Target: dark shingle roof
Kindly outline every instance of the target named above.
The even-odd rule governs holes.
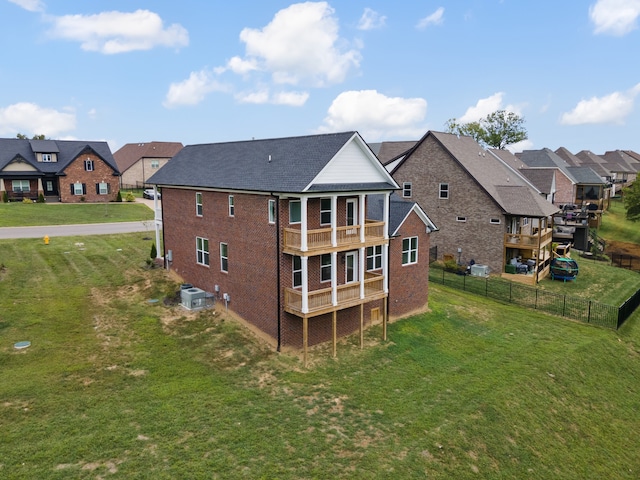
[[[97,141],[42,140],[12,139],[0,138],[0,171],[17,156],[22,157],[40,172],[51,174],[63,174],[66,167],[82,153],[88,150],[94,152],[101,158],[113,169],[115,173],[120,173],[107,142]],[[37,162],[35,153],[56,153],[58,162]]]
[[[176,156],[149,179],[149,183],[164,186],[186,186],[267,192],[300,193],[311,187],[311,183],[322,170],[351,139],[359,140],[358,144],[364,147],[373,161],[378,162],[357,132],[349,132],[270,139],[194,145],[185,146]],[[393,189],[398,187],[390,183],[380,184],[382,189]],[[335,187],[326,184],[313,186],[314,190]],[[384,168],[380,165],[381,172],[386,175]],[[366,184],[366,188],[371,188],[372,184]],[[344,186],[341,182],[339,188]]]
[[[416,202],[410,201],[402,198],[395,194],[390,195],[389,212],[389,219],[388,226],[390,235],[395,235],[400,227],[411,211],[415,209],[424,222],[428,231],[434,231],[438,229]],[[384,216],[384,199],[383,195],[370,195],[367,200],[367,218],[378,220],[383,220]]]
[[[113,156],[121,172],[124,172],[142,158],[173,158],[183,147],[182,143],[178,142],[158,142],[154,141],[145,143],[130,143],[125,145],[116,151]]]

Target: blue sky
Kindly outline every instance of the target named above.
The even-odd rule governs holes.
[[[530,139],[513,150],[566,147],[574,153],[586,148],[598,154],[617,149],[640,150],[640,33],[638,29],[640,0],[528,0],[384,1],[336,0],[325,2],[246,1],[28,0],[0,0],[0,40],[4,57],[0,65],[0,137],[41,134],[54,139],[108,140],[113,152],[126,143],[171,140],[189,144],[304,135],[312,133],[357,130],[367,142],[418,139],[429,130],[443,131],[446,120],[473,121],[500,108],[523,115]]]

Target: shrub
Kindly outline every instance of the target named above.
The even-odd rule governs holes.
[[[446,271],[455,272],[459,271],[458,270],[458,265],[456,261],[454,260],[449,259],[444,262],[444,267]]]
[[[121,191],[118,191],[116,200],[117,202],[121,202],[123,201]]]
[[[23,198],[22,203],[30,204],[34,202],[29,198]]]
[[[45,199],[43,194],[41,192],[38,196],[37,203],[45,203]]]
[[[150,254],[150,258],[154,260],[157,256],[157,249],[155,243],[152,243],[151,248]]]
[[[133,202],[135,201],[135,197],[132,192],[128,192],[125,197],[126,202]]]
[[[8,201],[8,195],[7,191],[3,191],[2,200],[4,203],[8,203],[9,199]]]

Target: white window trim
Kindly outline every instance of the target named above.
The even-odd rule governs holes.
[[[320,279],[321,283],[331,282],[332,278],[332,254],[328,253],[330,254],[322,254],[320,257],[320,264],[321,262],[320,271]],[[328,256],[329,260],[329,264],[324,264],[322,263],[323,259],[324,256]],[[329,273],[328,277],[327,279],[323,279],[323,272],[328,269]]]
[[[228,244],[221,241],[220,246],[220,267],[222,272],[228,273]],[[226,254],[223,254],[223,249],[226,250]],[[225,265],[226,262],[226,267]]]
[[[301,200],[297,199],[299,200],[290,200],[289,203],[289,223],[292,224],[299,224],[301,223],[302,213],[302,204]],[[293,204],[297,204],[296,203],[300,205],[300,220],[298,221],[292,221],[291,217],[292,217],[291,213],[292,211],[291,209]]]
[[[276,220],[276,203],[275,199],[269,199],[268,204],[268,212],[269,224],[275,224]]]
[[[84,195],[83,190],[83,184],[79,182],[76,182],[72,185],[74,185],[74,195],[76,196],[80,196]],[[78,189],[79,187],[79,191]]]
[[[94,171],[94,161],[91,159],[86,159],[84,162],[85,171]]]
[[[498,218],[490,218],[490,224],[497,225],[501,224],[501,220]]]
[[[333,214],[331,209],[332,205],[331,198],[327,197],[325,197],[320,199],[320,225],[324,226],[329,225],[331,225],[332,216]],[[323,222],[322,220],[323,214],[327,214],[328,213],[329,215],[329,221],[327,222]],[[329,203],[329,208],[327,209],[323,209],[322,204],[324,200],[324,202],[328,201]]]
[[[201,217],[203,216],[203,204],[202,193],[200,192],[196,192],[195,200],[196,208],[196,216]]]
[[[382,257],[383,253],[382,249],[382,245],[376,245],[368,247],[367,248],[366,263],[367,267],[367,271],[371,271],[378,270],[382,268]],[[374,268],[369,268],[369,262],[371,258],[372,266]],[[371,248],[372,254],[367,253]],[[379,248],[379,253],[375,250]]]
[[[15,192],[30,192],[30,181],[28,180],[12,180],[12,191]],[[20,188],[16,189],[16,184],[19,183],[19,187]],[[26,189],[25,187],[26,184]]]
[[[457,216],[456,219],[457,222],[465,223],[467,221],[467,217],[463,216]]]
[[[402,254],[403,259],[402,264],[403,266],[417,264],[418,262],[418,239],[417,235],[412,237],[407,237],[403,239]],[[405,240],[409,240],[409,248],[405,250]],[[413,238],[415,241],[415,248],[411,246]],[[404,257],[406,253],[408,262],[404,262]],[[412,253],[416,256],[412,262]]]
[[[402,194],[403,198],[411,198],[412,196],[412,182],[404,182],[403,185],[403,192]]]
[[[228,203],[229,215],[230,217],[234,217],[235,215],[235,204],[234,197],[233,195],[229,195],[228,198]]]
[[[109,187],[107,183],[105,182],[100,182],[98,183],[99,195],[108,195],[109,193]],[[103,188],[104,186],[104,190]]]
[[[198,265],[206,266],[210,266],[210,253],[208,248],[209,242],[207,238],[201,237],[196,237],[196,261]],[[205,241],[206,243],[206,249],[205,246]]]
[[[292,287],[294,288],[298,288],[302,287],[302,258],[298,256],[293,256],[292,259]],[[300,272],[300,284],[298,285],[295,280],[296,278],[296,273]],[[300,268],[298,269],[295,268],[295,264],[296,258],[300,260]]]
[[[449,199],[449,184],[447,183],[440,183],[439,186],[439,191],[438,198],[442,200],[445,199]],[[443,186],[446,186],[446,189],[443,189]],[[445,194],[443,197],[443,193]]]

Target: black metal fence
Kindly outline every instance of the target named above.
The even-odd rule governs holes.
[[[436,268],[430,268],[430,281],[494,299],[506,303],[510,303],[583,322],[616,330],[621,326],[640,304],[640,289],[636,292],[620,306],[614,306],[580,298],[546,291],[536,288],[516,283],[498,280],[493,280],[489,277],[479,277],[460,275]]]
[[[628,269],[636,271],[640,271],[640,257],[635,256],[627,254],[617,253],[610,253],[609,256],[611,260],[611,264],[617,267]]]

